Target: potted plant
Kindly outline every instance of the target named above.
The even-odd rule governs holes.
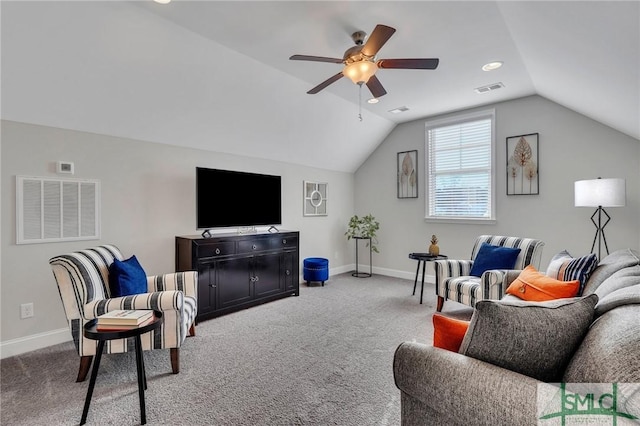
[[[376,246],[378,242],[376,233],[379,228],[379,222],[370,214],[362,217],[355,215],[350,218],[347,232],[345,234],[348,240],[355,237],[370,238],[371,244],[371,250],[379,254],[379,252]]]

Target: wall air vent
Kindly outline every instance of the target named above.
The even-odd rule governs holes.
[[[45,243],[52,242],[86,240],[100,240],[100,182],[96,180],[76,179],[66,179],[42,177],[16,176],[16,244]]]
[[[499,82],[477,88],[473,90],[477,93],[485,93],[499,89],[505,87],[503,83]]]

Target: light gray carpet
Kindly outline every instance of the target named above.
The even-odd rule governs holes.
[[[181,349],[181,372],[177,375],[171,374],[168,349],[145,352],[148,383],[146,395],[147,421],[149,425],[398,425],[400,421],[400,394],[393,381],[392,362],[395,349],[403,341],[432,342],[431,314],[435,311],[434,286],[425,284],[425,301],[419,305],[419,295],[411,296],[413,281],[376,276],[361,279],[342,274],[331,278],[324,287],[301,284],[300,296],[280,300],[200,323],[195,337],[188,338]],[[70,342],[4,360],[1,364],[1,406],[0,423],[8,425],[79,425],[88,382],[74,383],[80,359]],[[86,424],[105,425],[140,424],[134,355],[130,354],[104,355],[101,365]]]

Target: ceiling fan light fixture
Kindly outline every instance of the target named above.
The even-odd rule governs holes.
[[[370,78],[377,72],[378,66],[374,62],[366,60],[362,60],[364,61],[351,62],[345,65],[343,70],[343,74],[349,78],[354,84],[363,83],[367,83]]]
[[[485,71],[492,71],[502,67],[503,63],[502,61],[495,61],[486,64],[482,66],[482,70]]]

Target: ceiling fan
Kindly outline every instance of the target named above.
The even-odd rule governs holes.
[[[342,59],[325,57],[302,55],[293,55],[288,59],[344,64],[343,70],[318,85],[307,92],[309,94],[316,94],[331,84],[337,81],[344,76],[349,77],[354,83],[359,85],[366,84],[374,97],[379,98],[387,93],[375,74],[379,68],[396,69],[436,69],[439,63],[439,58],[390,59],[382,59],[376,60],[376,55],[380,49],[396,31],[393,27],[378,24],[364,44],[366,33],[362,31],[357,31],[352,34],[352,38],[356,45],[346,50]]]

